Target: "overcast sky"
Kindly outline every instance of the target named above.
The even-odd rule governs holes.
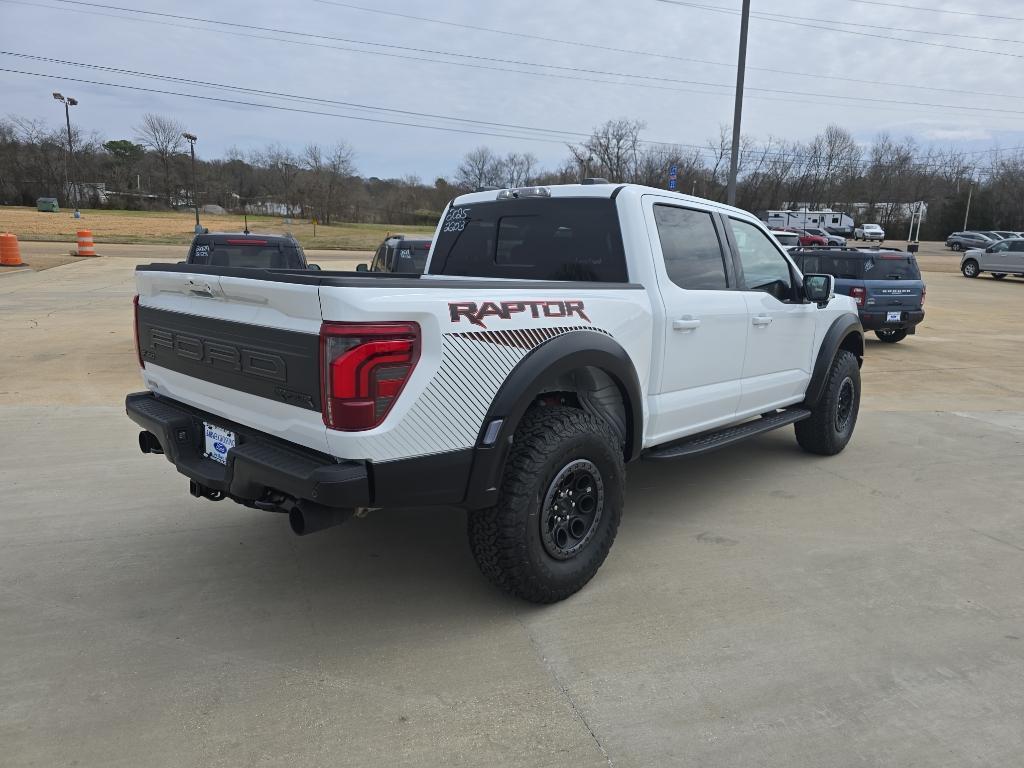
[[[495,123],[582,134],[608,119],[626,117],[645,121],[644,139],[702,145],[732,118],[740,0],[688,0],[685,5],[652,0],[346,0],[345,4],[314,0],[269,1],[105,0],[106,5],[205,20],[176,19],[59,0],[0,0],[0,68],[47,74],[46,78],[0,71],[0,113],[63,120],[50,92],[58,90],[81,101],[71,112],[76,125],[107,138],[131,138],[143,112],[173,116],[199,136],[198,154],[218,158],[234,145],[246,151],[275,141],[297,150],[308,143],[350,142],[360,174],[386,177],[414,174],[426,180],[452,173],[463,153],[483,143],[499,152],[530,151],[551,167],[566,156],[564,141],[575,136],[498,127]],[[743,127],[752,137],[808,138],[832,122],[844,126],[865,142],[881,131],[972,151],[1024,144],[1024,92],[1020,87],[1024,56],[1024,2],[1012,0],[753,0]],[[170,91],[361,118],[291,112],[77,82],[70,78]],[[10,56],[10,52],[216,84],[191,84]],[[455,133],[374,121],[447,126]],[[223,85],[277,92],[280,96],[224,90]],[[324,102],[297,101],[284,96],[321,98]]]

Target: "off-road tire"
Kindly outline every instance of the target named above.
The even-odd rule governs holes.
[[[961,269],[963,276],[970,278],[977,278],[980,274],[980,270],[978,262],[973,259],[968,259],[962,264]]]
[[[534,603],[553,603],[566,598],[578,591],[594,576],[604,561],[614,541],[622,514],[625,471],[621,440],[606,422],[579,409],[559,406],[537,406],[527,412],[515,433],[497,503],[492,508],[468,512],[468,538],[473,555],[482,573],[493,583],[510,594]],[[558,559],[552,555],[542,533],[542,522],[548,513],[542,508],[555,480],[573,461],[586,460],[598,471],[603,490],[600,511],[579,551],[565,559]]]
[[[892,344],[897,343],[903,340],[907,337],[908,333],[906,329],[888,329],[886,330],[876,330],[875,334],[878,339],[883,342]]]
[[[796,439],[801,448],[810,453],[829,456],[837,454],[843,450],[852,436],[858,416],[861,389],[860,372],[857,359],[852,352],[840,349],[833,361],[827,377],[824,391],[811,416],[795,424]],[[841,420],[840,404],[847,386],[851,387],[848,413],[846,418]]]

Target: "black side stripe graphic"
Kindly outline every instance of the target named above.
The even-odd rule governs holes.
[[[591,326],[563,326],[555,327],[488,331],[472,331],[451,333],[446,335],[454,338],[458,338],[524,349],[532,349],[555,337],[573,332],[584,331],[601,333],[610,337],[610,333],[602,329]]]

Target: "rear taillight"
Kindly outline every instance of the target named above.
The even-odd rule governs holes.
[[[344,431],[358,431],[371,429],[381,424],[400,395],[418,360],[420,345],[420,327],[414,323],[385,322],[372,324],[350,323],[323,323],[320,331],[321,349],[322,409],[324,422],[329,428]]]
[[[863,307],[865,302],[866,292],[865,288],[861,287],[853,287],[850,291],[850,295],[855,301],[858,307]]]
[[[134,339],[137,357],[140,368],[144,368],[144,362],[142,357],[139,328],[139,295],[133,296],[133,319]]]
[[[922,285],[921,298],[921,305],[923,308],[924,302],[925,304],[926,292],[926,287]]]

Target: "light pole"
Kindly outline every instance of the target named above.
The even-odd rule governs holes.
[[[65,181],[69,196],[69,200],[75,204],[76,210],[78,206],[78,197],[73,180],[73,150],[72,133],[70,123],[70,107],[78,105],[78,101],[71,97],[64,97],[60,92],[53,92],[52,95],[54,99],[64,104],[65,109],[68,145],[68,154],[65,166]]]
[[[750,0],[743,0],[736,86],[730,170],[728,184],[727,199],[728,205],[736,205],[736,188],[739,160],[742,109],[744,82],[750,7]]]
[[[196,177],[195,154],[195,144],[197,137],[193,134],[185,132],[181,135],[189,142],[190,148],[193,189],[193,201],[195,212],[195,234],[202,234],[202,228],[200,224]]]

